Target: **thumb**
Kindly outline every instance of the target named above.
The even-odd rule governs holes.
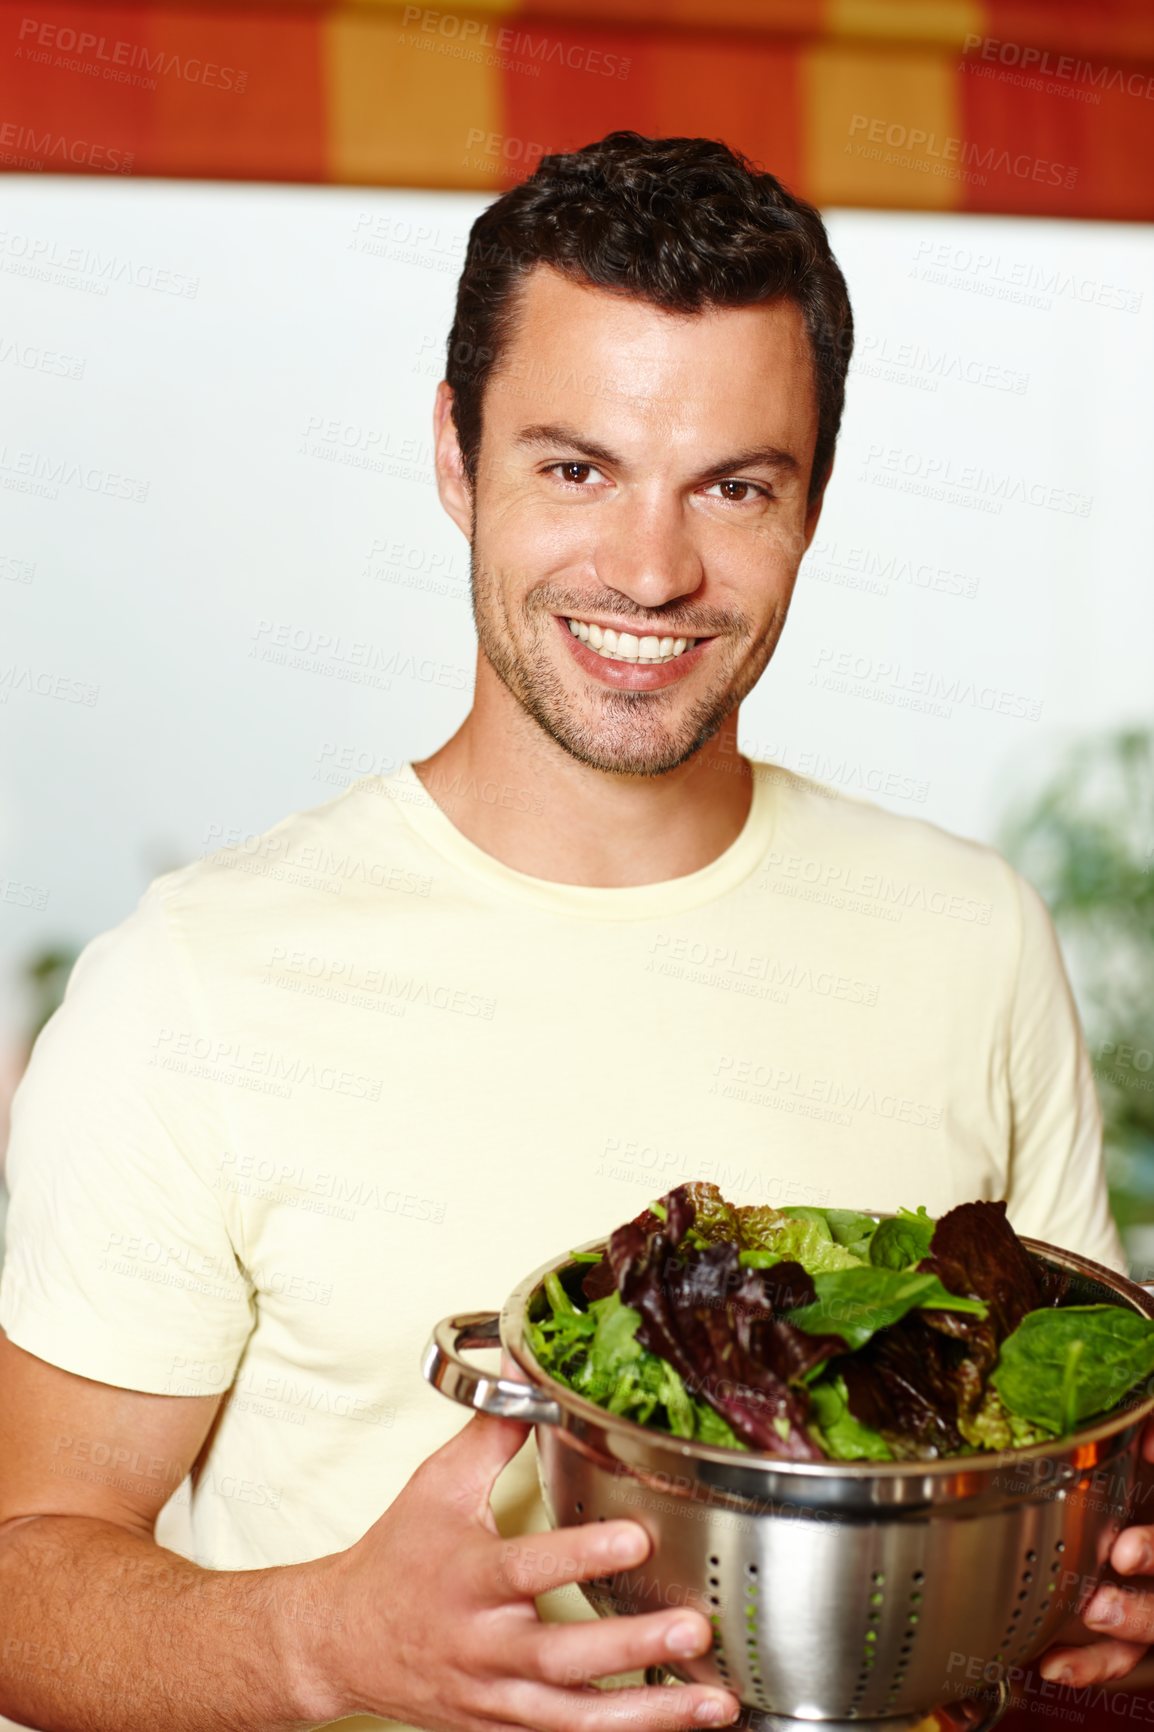
[[[447,1499],[475,1508],[487,1509],[490,1493],[501,1471],[521,1448],[532,1430],[532,1425],[521,1421],[495,1417],[478,1412],[451,1438],[427,1459],[427,1466],[445,1481],[444,1494]]]

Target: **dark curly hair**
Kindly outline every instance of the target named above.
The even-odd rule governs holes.
[[[843,409],[845,380],[853,348],[853,322],[847,289],[818,212],[722,141],[688,137],[648,138],[634,131],[618,130],[572,153],[543,156],[533,174],[488,205],[472,224],[447,347],[446,379],[453,391],[452,413],[469,485],[475,489],[485,383],[512,336],[520,281],[537,263],[547,263],[576,279],[628,294],[670,311],[692,313],[712,307],[736,307],[787,296],[801,308],[812,346],[818,407],[818,428],[809,493],[812,502],[828,479]]]

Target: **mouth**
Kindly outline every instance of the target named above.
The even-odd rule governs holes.
[[[628,630],[573,616],[556,615],[557,626],[578,664],[603,683],[621,689],[658,690],[683,678],[698,662],[713,639]]]
[[[700,640],[691,637],[620,631],[574,617],[563,617],[571,633],[603,658],[641,665],[658,665],[677,659]]]

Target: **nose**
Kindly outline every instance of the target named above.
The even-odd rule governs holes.
[[[593,550],[593,562],[597,577],[604,585],[631,599],[638,607],[652,609],[696,592],[704,578],[704,564],[678,500],[651,496],[622,502],[619,511],[605,514]]]

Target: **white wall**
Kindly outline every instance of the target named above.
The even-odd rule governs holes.
[[[84,939],[122,918],[154,873],[327,797],[354,775],[432,751],[467,711],[474,656],[465,542],[441,511],[431,480],[431,409],[467,227],[486,200],[474,195],[6,176],[0,184],[0,508],[0,734],[1,1033],[11,1039],[25,1013],[14,978],[23,956],[54,938]],[[1064,738],[1148,713],[1154,619],[1149,394],[1154,333],[1150,291],[1154,230],[1144,227],[834,211],[827,220],[854,302],[860,342],[834,480],[779,653],[742,713],[742,746],[983,838],[1015,792],[1044,776]],[[437,660],[434,680],[379,669],[393,651]],[[312,649],[295,666],[260,659],[278,630]],[[908,707],[929,691],[937,709]]]

